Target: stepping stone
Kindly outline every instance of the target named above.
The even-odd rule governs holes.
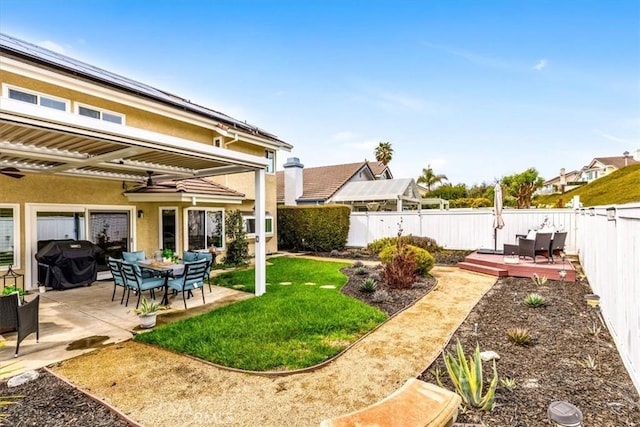
[[[285,286],[292,285],[292,282],[281,282],[278,284]]]
[[[232,288],[235,289],[240,289],[245,288],[245,285],[241,284],[236,284],[238,285],[233,285]]]
[[[320,287],[320,288],[325,289],[336,289],[336,286],[332,285],[323,285],[321,286]]]
[[[266,286],[270,286],[272,284],[267,282],[266,285]]]
[[[313,282],[305,282],[304,285],[310,286],[314,286],[317,284]]]

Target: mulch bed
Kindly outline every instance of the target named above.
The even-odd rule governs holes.
[[[640,399],[620,358],[612,338],[602,321],[598,309],[589,307],[584,300],[584,295],[592,292],[587,282],[569,283],[551,280],[542,286],[536,286],[531,279],[505,278],[498,281],[474,309],[468,318],[455,334],[446,350],[454,354],[456,340],[461,342],[468,356],[478,343],[481,351],[492,350],[498,353],[497,371],[500,378],[510,377],[515,380],[517,386],[511,391],[499,384],[496,393],[496,404],[492,413],[468,408],[457,417],[460,423],[483,423],[490,426],[548,426],[547,409],[552,401],[567,401],[579,408],[584,416],[583,425],[605,427],[640,426]],[[523,347],[510,343],[505,332],[512,327],[526,328],[531,334],[533,344]],[[441,356],[433,365],[423,372],[420,379],[436,383],[433,373],[438,368],[444,373],[443,382],[446,388],[453,390]],[[522,301],[531,292],[540,293],[546,300],[546,306],[531,309]],[[489,381],[492,375],[491,364],[484,362],[485,380]],[[596,367],[589,367],[589,356],[595,359]]]
[[[47,371],[38,369],[39,376],[36,380],[28,382],[20,386],[9,389],[6,382],[0,383],[0,396],[20,395],[25,397],[15,400],[15,404],[0,407],[0,426],[65,427],[70,426],[85,427],[125,427],[129,425],[106,407]]]
[[[430,276],[426,277],[419,277],[418,280],[411,289],[398,289],[390,287],[380,280],[381,269],[377,267],[372,267],[364,266],[360,267],[365,274],[357,274],[358,267],[351,266],[340,270],[349,277],[349,282],[342,288],[341,292],[367,304],[376,307],[390,316],[408,307],[427,293],[432,289],[436,282],[434,278]],[[363,292],[360,288],[364,279],[369,277],[374,278],[377,283],[377,291],[385,292],[388,297],[383,301],[378,301],[375,292]]]

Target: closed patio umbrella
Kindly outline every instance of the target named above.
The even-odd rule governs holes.
[[[494,232],[494,250],[497,251],[497,230],[504,228],[504,221],[502,215],[503,204],[502,191],[500,183],[496,183],[494,190],[494,220],[493,224]]]

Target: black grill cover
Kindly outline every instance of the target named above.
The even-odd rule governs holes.
[[[88,241],[58,240],[52,240],[43,245],[35,256],[39,264],[39,270],[38,279],[41,284],[59,290],[91,285],[96,280],[97,272],[97,259],[102,251],[99,247]]]

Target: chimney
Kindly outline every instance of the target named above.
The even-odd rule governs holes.
[[[299,158],[295,157],[287,158],[287,162],[283,165],[284,171],[284,204],[287,206],[296,206],[296,200],[303,194],[303,171],[304,165],[300,163]]]

